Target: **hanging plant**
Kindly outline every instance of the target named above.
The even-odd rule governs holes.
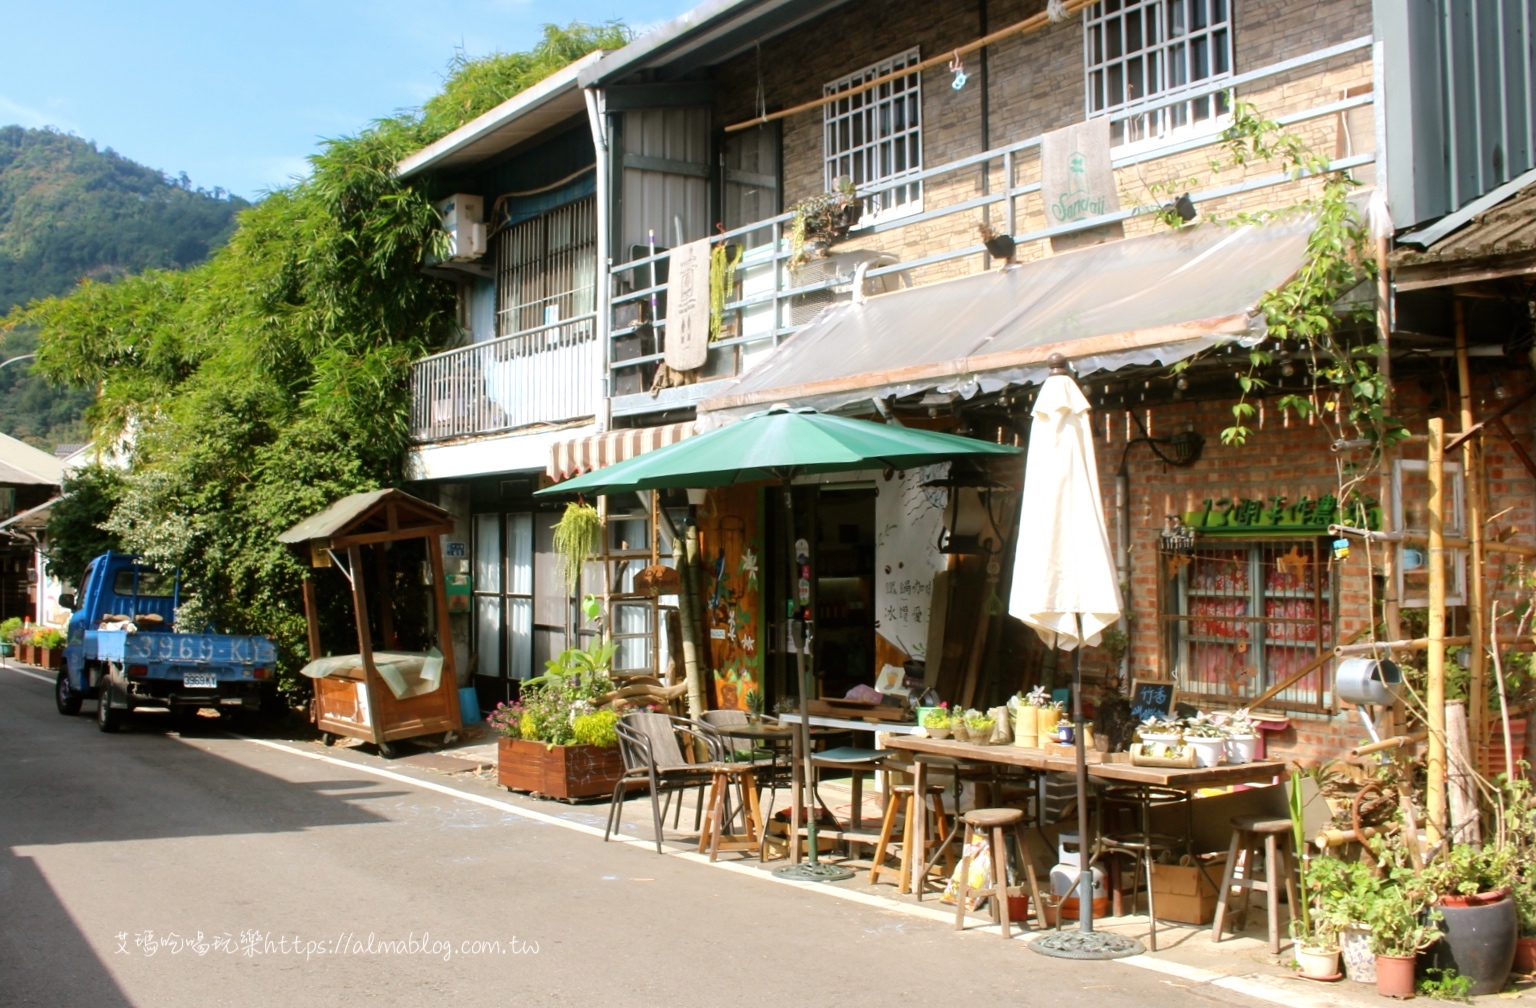
[[[733,243],[718,243],[711,248],[710,285],[710,343],[720,338],[724,323],[725,306],[730,299],[730,294],[734,290],[736,269],[742,258],[743,250],[741,246]]]
[[[583,502],[571,502],[554,528],[553,544],[560,558],[562,576],[569,592],[574,592],[579,582],[582,567],[596,552],[601,539],[603,524],[601,517],[595,508]]]
[[[858,200],[852,181],[845,175],[835,181],[833,190],[808,197],[795,205],[789,233],[792,268],[803,265],[813,258],[820,258],[826,254],[826,246],[845,236],[862,214],[862,206]]]

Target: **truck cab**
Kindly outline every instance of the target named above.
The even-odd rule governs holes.
[[[190,715],[207,706],[221,710],[258,710],[275,692],[275,647],[269,638],[211,633],[181,633],[175,625],[179,596],[178,578],[157,571],[133,556],[109,551],[88,563],[76,594],[62,596],[60,602],[71,611],[64,650],[65,668],[57,675],[56,700],[60,714],[77,714],[84,699],[97,700],[99,728],[116,732],[132,709],[150,706]]]

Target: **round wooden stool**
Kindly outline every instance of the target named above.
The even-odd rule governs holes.
[[[972,890],[969,886],[969,874],[972,862],[968,852],[964,855],[960,869],[956,898],[955,930],[963,930],[968,902],[973,897],[990,897],[993,919],[999,923],[1002,938],[1010,938],[1010,911],[1008,906],[1006,828],[1011,831],[1018,849],[1020,863],[1025,869],[1030,894],[1043,929],[1044,923],[1042,904],[1022,831],[1024,812],[1013,808],[974,809],[962,815],[961,820],[966,828],[963,851],[968,849],[972,836],[990,837],[990,887]]]
[[[1279,895],[1283,887],[1292,916],[1298,904],[1292,847],[1292,823],[1289,818],[1275,818],[1259,815],[1233,817],[1230,821],[1233,831],[1211,931],[1213,942],[1221,942],[1229,911],[1241,917],[1245,926],[1251,891],[1266,893],[1269,951],[1276,955],[1280,952]],[[1256,878],[1255,863],[1261,844],[1264,858],[1264,878]],[[1241,905],[1235,909],[1231,907],[1233,888],[1241,892]],[[1235,877],[1240,854],[1243,862],[1242,878]]]
[[[916,819],[932,814],[936,831],[926,836],[941,837],[948,833],[948,822],[943,804],[944,785],[934,784],[925,786],[927,805],[917,802],[914,784],[899,784],[891,786],[882,820],[879,838],[875,846],[869,877],[869,884],[879,884],[885,875],[894,875],[900,894],[911,891]],[[904,819],[899,865],[895,869],[887,864],[888,852],[898,811],[902,812]],[[920,866],[928,864],[926,849],[916,863]],[[946,856],[946,871],[953,871],[953,857]]]
[[[708,802],[708,810],[698,842],[698,851],[702,854],[707,848],[710,862],[716,861],[719,851],[760,851],[762,841],[763,827],[753,764],[716,763],[710,765],[711,779]],[[733,784],[737,789],[739,806],[742,810],[745,834],[728,834],[730,823],[726,821],[727,795]]]

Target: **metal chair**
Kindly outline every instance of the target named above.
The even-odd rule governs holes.
[[[658,713],[638,712],[626,715],[615,725],[625,772],[615,786],[604,836],[605,841],[620,827],[623,804],[629,784],[642,780],[648,784],[651,800],[657,852],[662,853],[664,810],[660,802],[664,794],[668,799],[692,786],[701,791],[697,818],[702,818],[706,786],[710,785],[717,762],[695,763],[686,760],[679,742],[679,735],[698,740],[713,754],[715,741],[699,730],[701,726],[686,719]]]

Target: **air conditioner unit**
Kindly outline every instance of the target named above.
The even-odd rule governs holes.
[[[449,237],[449,248],[446,262],[463,262],[478,259],[484,255],[487,249],[487,237],[484,219],[484,198],[478,195],[459,193],[440,201],[436,205],[444,229]]]
[[[834,286],[793,296],[790,300],[788,325],[798,327],[807,324],[827,306],[852,299],[854,279],[861,264],[871,269],[896,264],[900,260],[892,254],[868,250],[849,250],[810,261],[794,270],[792,280],[793,286],[803,286],[822,281],[833,280]],[[864,278],[865,295],[874,295],[887,293],[912,284],[911,278],[905,271]]]

